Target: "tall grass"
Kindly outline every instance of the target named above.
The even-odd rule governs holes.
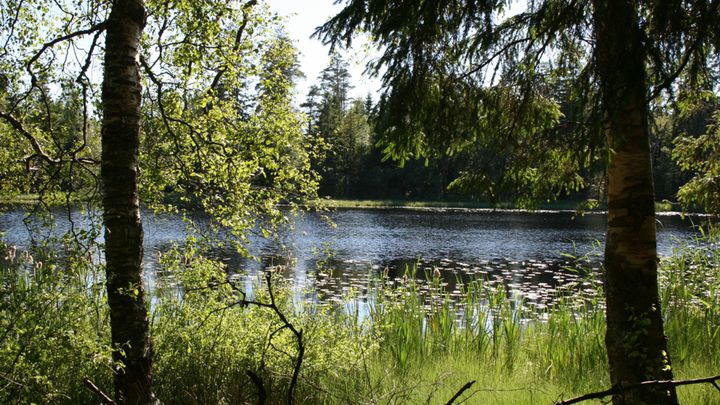
[[[359,375],[352,375],[343,381],[375,381],[358,385],[341,384],[335,388],[357,390],[357,397],[374,398],[379,402],[405,403],[439,403],[448,399],[466,382],[476,380],[475,389],[468,390],[463,397],[474,403],[550,403],[559,398],[609,388],[606,353],[604,342],[605,326],[602,291],[584,296],[559,290],[553,304],[543,311],[528,312],[527,307],[512,300],[502,286],[493,288],[481,282],[469,284],[460,303],[454,302],[440,289],[430,287],[428,297],[412,282],[387,292],[371,308],[372,325],[382,337],[382,344],[367,362],[369,366]],[[691,378],[718,374],[720,369],[720,250],[713,238],[702,237],[695,245],[679,247],[672,256],[660,262],[661,297],[675,378]],[[681,403],[703,404],[720,402],[720,395],[711,385],[678,388]]]
[[[557,302],[544,313],[533,312],[525,306],[511,299],[503,286],[493,288],[481,282],[470,283],[463,292],[461,302],[451,300],[435,280],[429,289],[420,289],[415,282],[384,292],[370,308],[371,327],[379,333],[382,342],[377,350],[365,360],[366,368],[345,377],[339,385],[333,384],[333,391],[351,390],[356,398],[371,398],[378,403],[441,403],[448,400],[466,382],[476,380],[476,389],[467,391],[475,403],[549,403],[564,393],[579,393],[607,386],[607,365],[603,340],[604,330],[603,312],[569,295],[558,296]],[[364,382],[351,384],[347,381]]]
[[[350,304],[342,306],[294,302],[292,292],[280,283],[274,287],[278,304],[295,327],[303,328],[306,350],[296,403],[445,403],[465,382],[477,381],[460,399],[472,403],[530,404],[547,402],[609,387],[605,349],[602,293],[579,295],[570,290],[558,291],[553,304],[542,310],[515,299],[505,287],[479,282],[464,285],[460,299],[447,293],[438,278],[421,287],[409,268],[407,281],[391,288],[378,279],[367,317],[362,317]],[[261,378],[269,403],[284,402],[297,352],[294,338],[268,308],[237,305],[243,295],[225,280],[225,269],[216,262],[187,251],[163,255],[162,265],[176,276],[182,288],[158,286],[151,310],[156,363],[155,370],[156,391],[165,403],[255,403],[261,393],[248,372]],[[86,375],[105,391],[111,392],[112,373],[102,268],[86,254],[72,254],[63,259],[54,258],[49,249],[38,249],[33,264],[26,259],[3,260],[0,302],[0,403],[97,403],[97,398],[83,387],[81,378]],[[683,248],[661,262],[661,299],[676,379],[696,377],[720,373],[720,248],[707,239]],[[712,386],[691,386],[678,389],[682,404],[718,403],[720,396]],[[253,291],[255,301],[267,300],[268,289],[259,283]],[[35,264],[41,256],[44,266]]]

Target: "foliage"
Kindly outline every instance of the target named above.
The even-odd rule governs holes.
[[[595,162],[607,156],[600,126],[601,118],[594,52],[591,46],[593,19],[590,1],[553,1],[531,2],[519,10],[504,1],[412,1],[396,4],[382,0],[348,0],[344,9],[317,31],[317,35],[334,46],[349,45],[355,32],[368,32],[384,53],[370,69],[382,75],[384,91],[379,107],[378,127],[387,154],[398,159],[468,151],[474,157],[455,185],[461,189],[491,197],[507,190],[522,203],[559,196],[563,192],[586,187],[585,176],[591,177],[604,166]],[[674,100],[674,82],[679,81],[684,88],[711,88],[716,81],[717,32],[709,27],[719,18],[717,4],[706,1],[690,1],[671,5],[666,2],[639,2],[644,21],[651,100],[660,104]]]
[[[167,269],[177,275],[183,286],[181,297],[173,287],[165,292],[154,313],[158,321],[153,330],[156,337],[159,394],[169,403],[184,403],[188,401],[203,403],[226,403],[251,402],[258,396],[246,372],[250,371],[261,377],[271,402],[280,402],[285,396],[293,369],[296,351],[294,338],[268,309],[253,305],[241,306],[236,303],[241,298],[231,284],[220,282],[225,276],[225,269],[216,262],[198,256],[187,262],[187,253],[176,251],[164,256],[163,261]],[[363,352],[372,350],[375,345],[373,336],[346,322],[341,310],[308,304],[296,308],[292,301],[291,290],[280,283],[273,286],[282,309],[291,322],[304,331],[306,349],[301,376],[300,399],[313,394],[312,386],[324,380],[341,378],[352,370]],[[266,287],[259,284],[252,291],[254,301],[269,302]]]
[[[305,122],[292,104],[294,79],[298,77],[297,52],[281,30],[280,20],[263,5],[254,0],[226,2],[147,2],[148,18],[142,41],[142,71],[144,78],[141,160],[141,200],[156,209],[201,208],[211,215],[219,226],[231,227],[237,248],[244,249],[245,233],[259,224],[269,234],[285,217],[278,207],[281,203],[295,207],[297,202],[314,197],[319,179],[309,164],[319,149],[300,131]],[[0,93],[0,155],[7,163],[0,171],[0,193],[6,196],[28,193],[38,194],[41,200],[51,202],[60,193],[82,194],[82,200],[92,200],[98,188],[100,83],[97,72],[109,2],[54,3],[6,1],[2,8],[4,46],[1,61],[5,68]]]
[[[673,157],[682,170],[693,172],[695,176],[678,190],[678,199],[685,207],[696,206],[701,206],[707,213],[720,214],[720,109],[713,114],[712,122],[706,128],[706,133],[695,137],[683,136],[676,138],[674,142]]]
[[[0,139],[6,164],[2,170],[2,192],[6,194],[36,193],[51,200],[59,193],[85,193],[84,199],[92,199],[93,195],[87,195],[88,187],[94,188],[99,154],[97,118],[94,112],[98,83],[91,80],[92,61],[98,51],[97,47],[103,19],[108,11],[106,2],[79,5],[75,13],[60,11],[71,9],[67,4],[61,5],[59,10],[42,1],[3,1],[1,18],[3,22],[0,34],[4,44],[0,57],[3,73],[0,94],[0,124],[3,135]],[[54,50],[56,43],[64,43],[67,52]],[[65,56],[72,48],[76,60],[72,63]],[[61,41],[45,42],[47,38],[65,38]]]
[[[2,245],[2,252],[9,257],[2,261],[2,299],[0,303],[0,370],[3,382],[0,386],[1,402],[70,403],[90,403],[98,399],[83,385],[82,378],[86,376],[103,390],[112,386],[107,305],[101,266],[84,252],[67,252],[67,256],[58,257],[50,246],[39,248],[31,254],[17,252],[11,257],[12,247]],[[165,403],[226,403],[251,402],[258,397],[246,371],[256,372],[264,381],[269,400],[275,402],[283,398],[292,372],[295,343],[289,334],[276,330],[282,325],[266,308],[233,306],[237,299],[236,291],[218,280],[225,280],[225,269],[218,263],[186,251],[174,250],[163,256],[165,270],[172,270],[183,286],[160,284],[153,301],[153,332],[156,353],[155,376],[156,391]],[[298,398],[316,395],[316,387],[325,381],[339,379],[348,374],[365,352],[372,352],[377,346],[376,336],[362,330],[338,309],[310,305],[295,309],[289,289],[275,284],[277,298],[290,320],[303,330],[307,345]],[[267,299],[267,291],[258,286],[254,291],[256,301]]]
[[[447,401],[466,381],[478,381],[466,394],[471,401],[509,403],[551,400],[605,387],[604,322],[598,292],[589,301],[559,292],[554,306],[538,313],[520,313],[502,286],[494,287],[481,283],[468,285],[460,302],[450,300],[438,284],[429,296],[421,295],[411,276],[405,286],[390,287],[377,280],[377,300],[370,306],[367,319],[350,303],[336,308],[294,302],[291,289],[275,285],[278,299],[290,320],[305,331],[307,350],[297,400],[306,402],[345,403],[361,397],[383,402]],[[263,307],[234,305],[241,296],[225,279],[225,267],[190,248],[171,250],[161,258],[162,267],[175,277],[158,279],[152,311],[156,356],[155,380],[158,394],[167,403],[229,403],[256,401],[258,392],[246,372],[253,371],[263,379],[271,401],[283,399],[292,370],[296,345],[286,330],[270,336],[281,324]],[[80,382],[84,375],[106,390],[112,384],[104,292],[97,262],[80,251],[59,258],[49,245],[32,251],[33,264],[19,251],[13,260],[3,260],[0,356],[3,375],[0,396],[5,401],[68,403],[89,403],[97,400]],[[700,239],[692,246],[682,247],[661,262],[661,296],[678,379],[712,374],[720,365],[716,348],[720,337],[718,283],[719,256],[716,239]],[[688,403],[708,403],[716,401],[716,389],[698,386],[679,390],[680,399]],[[257,283],[250,292],[258,302],[267,298],[267,290]],[[5,256],[11,247],[2,245]]]
[[[170,8],[158,3],[151,10],[144,62],[147,80],[143,143],[141,152],[143,164],[142,195],[145,202],[159,209],[173,209],[199,206],[214,219],[219,226],[229,228],[235,237],[237,247],[243,251],[246,243],[245,233],[259,224],[264,233],[268,233],[285,218],[278,204],[295,204],[305,198],[313,196],[318,180],[309,163],[314,151],[311,141],[301,133],[302,119],[292,106],[292,87],[297,74],[297,52],[287,38],[273,34],[278,27],[274,18],[264,9],[251,3],[199,7],[191,2],[185,7]],[[218,67],[214,77],[201,67],[208,63]],[[182,41],[189,31],[198,30],[194,41]],[[198,13],[208,20],[196,20]],[[181,22],[168,27],[169,21]],[[240,21],[233,15],[243,15]]]
[[[0,288],[0,368],[3,382],[0,391],[0,402],[53,403],[92,403],[93,395],[82,384],[82,376],[92,376],[95,383],[105,386],[111,385],[110,335],[103,281],[90,253],[78,251],[67,251],[67,256],[61,257],[54,253],[62,245],[57,241],[26,251],[19,252],[15,246],[0,245],[4,258],[0,258],[1,283]]]

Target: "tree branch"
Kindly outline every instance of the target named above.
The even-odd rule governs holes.
[[[684,380],[658,380],[646,381],[635,384],[627,385],[616,385],[609,389],[587,394],[566,400],[556,401],[554,405],[566,405],[573,404],[593,399],[600,399],[611,395],[622,394],[623,392],[657,385],[670,387],[674,387],[686,385],[700,384],[707,383],[713,385],[720,393],[720,386],[718,386],[717,381],[720,380],[720,375],[710,377]]]
[[[251,0],[242,7],[243,20],[237,31],[234,44],[232,50],[233,53],[237,52],[240,46],[242,37],[248,22],[250,9],[257,4],[257,0]],[[215,91],[223,74],[227,71],[227,64],[219,69],[212,81],[210,86],[209,91]]]
[[[648,98],[648,102],[652,101],[660,95],[663,90],[670,89],[670,87],[685,69],[688,63],[690,62],[692,55],[706,38],[708,28],[714,24],[714,19],[708,18],[709,21],[700,21],[699,24],[698,32],[690,45],[685,50],[676,69],[670,74],[664,77],[664,79],[661,83],[654,87]],[[716,0],[709,6],[710,11],[707,13],[712,17],[712,12],[720,6],[720,1]],[[643,32],[644,37],[643,39],[646,44],[650,42]],[[647,47],[652,50],[652,45]]]
[[[86,376],[83,380],[84,385],[91,391],[100,397],[104,403],[111,405],[116,405],[115,401],[113,400],[105,393],[98,387]]]
[[[96,24],[85,30],[76,31],[63,36],[56,38],[51,41],[44,44],[33,56],[26,64],[26,71],[30,74],[33,86],[37,80],[31,68],[34,63],[40,58],[45,51],[58,43],[80,36],[93,33],[97,31],[101,31],[105,29],[107,24],[104,20],[103,22]]]
[[[304,355],[305,347],[303,341],[303,329],[297,330],[292,323],[291,324],[279,309],[276,304],[271,284],[272,272],[268,270],[265,273],[266,282],[268,286],[268,290],[271,302],[271,307],[278,317],[289,330],[295,335],[298,346],[298,353],[288,393],[288,404],[291,405],[293,404],[294,391],[297,384],[298,378]]]
[[[258,404],[263,405],[267,402],[267,393],[262,380],[256,373],[251,370],[246,370],[246,373],[250,378],[252,382],[258,390]]]
[[[35,153],[23,159],[27,161],[33,157],[39,157],[50,163],[59,163],[60,159],[53,158],[46,154],[39,142],[23,125],[20,121],[11,114],[0,111],[0,118],[4,119],[9,124],[29,141]]]
[[[214,312],[225,310],[237,305],[244,307],[251,305],[271,309],[284,325],[272,332],[269,338],[271,344],[274,336],[283,329],[288,329],[292,332],[296,339],[298,348],[298,353],[296,358],[291,381],[288,391],[287,404],[292,405],[294,401],[294,392],[297,385],[305,351],[305,347],[303,339],[303,329],[298,330],[286,317],[277,305],[272,287],[272,279],[273,269],[267,269],[265,272],[265,280],[267,284],[270,303],[266,303],[252,300],[245,299],[245,293],[240,290],[231,282],[212,283],[208,286],[193,290],[199,290],[225,284],[229,285],[232,289],[240,293],[243,297],[237,301],[225,307],[211,311]]]

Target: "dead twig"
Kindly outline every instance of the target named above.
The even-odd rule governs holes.
[[[702,378],[682,380],[658,380],[644,381],[636,384],[624,385],[620,384],[616,385],[609,389],[602,391],[594,392],[566,400],[555,401],[555,405],[566,405],[573,404],[593,399],[600,399],[612,395],[619,394],[623,392],[638,389],[654,386],[659,386],[674,387],[686,385],[701,384],[705,383],[713,385],[720,393],[720,387],[717,382],[720,378],[720,374],[715,376]]]
[[[84,377],[83,380],[84,385],[91,391],[101,398],[102,401],[110,405],[114,405],[117,403],[113,400],[105,393],[91,381],[88,377]]]

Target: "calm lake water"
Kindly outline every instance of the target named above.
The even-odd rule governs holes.
[[[307,296],[325,301],[338,301],[352,292],[361,301],[373,292],[368,289],[369,280],[382,279],[385,285],[396,285],[407,281],[406,268],[417,267],[416,277],[422,284],[439,274],[449,294],[458,294],[462,285],[473,279],[483,279],[489,284],[501,284],[517,298],[544,305],[557,287],[576,283],[575,288],[592,289],[582,278],[585,274],[566,270],[578,264],[567,255],[580,256],[594,252],[601,253],[605,230],[606,216],[602,214],[590,214],[575,218],[573,212],[533,212],[448,209],[350,209],[324,213],[336,225],[331,227],[321,214],[309,213],[294,220],[294,227],[283,232],[279,243],[256,237],[252,238],[251,253],[261,258],[259,262],[241,258],[230,250],[213,252],[217,257],[227,263],[229,272],[246,281],[249,290],[267,265],[285,265],[284,276],[292,282],[297,291],[307,291]],[[173,276],[156,272],[157,254],[184,240],[187,227],[178,216],[145,214],[144,219],[146,254],[145,264],[151,286],[160,281],[172,282]],[[681,242],[692,242],[696,234],[692,221],[675,214],[658,215],[658,250],[661,255],[669,255]],[[23,221],[24,213],[19,210],[0,214],[0,229],[8,243],[23,247],[29,245],[30,235]],[[56,233],[70,228],[67,215],[58,215]],[[599,272],[599,259],[579,261],[591,272]],[[77,230],[87,226],[87,220],[75,211],[72,215]]]

